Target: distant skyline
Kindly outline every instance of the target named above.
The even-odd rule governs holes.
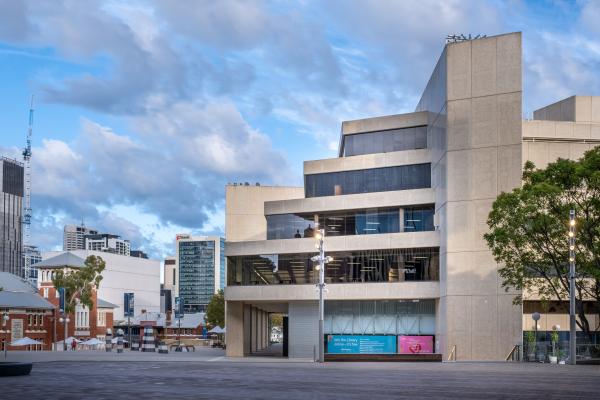
[[[523,31],[525,117],[530,117],[533,110],[570,95],[600,95],[600,1],[410,1],[346,0],[285,2],[279,1],[26,1],[0,0],[0,155],[20,158],[27,128],[29,96],[36,95],[33,147],[33,216],[32,243],[44,250],[62,249],[62,225],[82,222],[104,232],[117,233],[156,259],[173,254],[175,233],[224,236],[224,185],[229,182],[302,185],[302,160],[335,157],[341,121],[413,111],[443,48],[447,33],[490,34]]]

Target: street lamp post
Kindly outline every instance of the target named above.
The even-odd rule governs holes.
[[[5,329],[5,333],[6,339],[4,345],[4,354],[5,360],[7,357],[7,348],[9,343],[9,339],[8,330]],[[9,316],[7,312],[4,312],[2,318],[2,326],[5,327],[9,319]]]
[[[64,329],[63,346],[63,350],[66,351],[67,351],[67,342],[66,342],[68,330],[68,324],[70,321],[69,317],[67,316],[65,317],[60,317],[59,320],[60,323],[64,323]]]
[[[569,236],[569,277],[570,305],[570,335],[569,339],[570,355],[569,360],[572,365],[576,365],[576,316],[575,279],[576,275],[575,268],[575,210],[571,208],[570,213]]]
[[[535,340],[534,345],[534,349],[538,350],[537,349],[538,333],[538,320],[539,322],[541,316],[539,312],[536,312],[532,313],[532,318],[534,322]],[[537,351],[535,351],[534,355],[534,359],[537,358]]]
[[[319,336],[318,340],[319,346],[319,354],[318,361],[323,364],[324,360],[324,300],[325,278],[325,264],[333,260],[331,257],[325,257],[323,240],[325,232],[324,229],[317,229],[314,238],[317,240],[316,247],[319,251],[319,255],[311,258],[312,262],[318,262],[319,280],[317,286],[319,290]]]

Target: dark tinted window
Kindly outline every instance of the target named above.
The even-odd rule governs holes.
[[[316,174],[310,174],[305,176],[305,194],[306,198],[347,194],[368,193],[422,188],[429,188],[431,184],[430,173],[430,164],[416,164],[410,165],[361,170],[346,171],[330,173]]]
[[[427,126],[406,128],[372,132],[344,136],[344,156],[352,156],[356,155],[380,153],[427,148]]]
[[[3,170],[2,189],[4,193],[6,193],[18,196],[23,197],[24,187],[24,170],[23,166],[4,160],[3,161]]]
[[[429,231],[434,230],[433,221],[434,207],[429,205],[415,207],[375,208],[369,209],[307,214],[284,214],[267,216],[267,240],[280,239],[307,238],[314,236],[314,230],[317,225],[324,229],[326,236],[338,236],[395,233],[404,231],[408,232]],[[400,218],[402,210],[404,211],[404,230],[401,229]]]
[[[435,281],[439,279],[439,248],[416,248],[414,249],[401,249],[369,250],[349,252],[327,252],[334,259],[326,265],[325,273],[326,283],[383,282],[424,281]],[[315,283],[318,279],[318,271],[314,270],[313,263],[310,259],[315,253],[305,254],[259,255],[250,256],[228,257],[228,285],[308,284]]]

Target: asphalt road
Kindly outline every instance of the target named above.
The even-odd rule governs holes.
[[[98,361],[61,361],[36,363],[30,376],[0,378],[0,399],[179,399],[358,399],[365,400],[388,399],[501,399],[512,398],[535,399],[600,399],[600,367],[538,364],[493,363],[330,363],[323,365],[308,363],[278,362],[238,362],[221,359],[213,361]]]

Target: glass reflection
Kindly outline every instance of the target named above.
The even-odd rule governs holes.
[[[326,265],[326,283],[385,282],[418,281],[437,281],[439,277],[439,248],[418,248],[416,249],[400,249],[370,250],[350,252],[333,252],[326,254],[333,257],[333,261]],[[318,272],[313,269],[313,262],[309,259],[315,254],[305,253],[303,254],[264,255],[228,257],[228,285],[308,284],[317,282]]]
[[[377,192],[426,188],[431,187],[430,163],[425,164],[419,164],[360,170],[343,171],[339,172],[305,175],[305,194],[307,198],[314,197]]]
[[[416,127],[396,129],[349,135],[344,136],[344,156],[351,156],[367,154],[371,154],[427,148],[427,126]]]
[[[376,234],[396,233],[405,231],[409,232],[430,231],[434,230],[433,220],[434,210],[434,205],[424,205],[426,206],[412,207],[377,208],[362,210],[354,210],[338,212],[311,214],[284,214],[267,216],[267,240],[278,239],[309,238],[314,236],[314,227],[318,224],[325,229],[327,236],[338,236]]]

